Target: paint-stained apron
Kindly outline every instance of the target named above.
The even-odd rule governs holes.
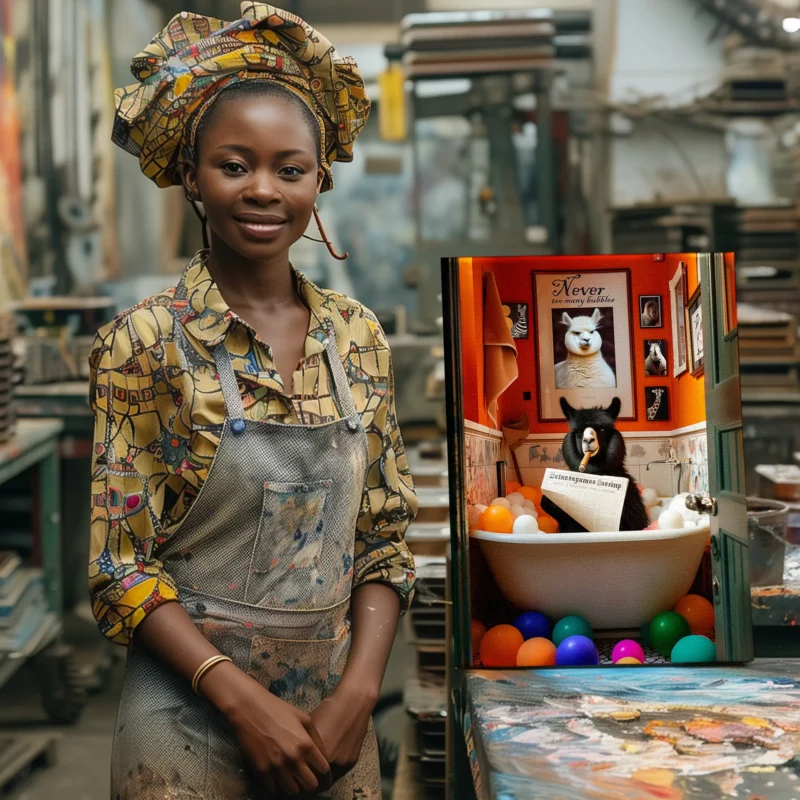
[[[315,426],[246,421],[230,356],[221,343],[212,352],[228,411],[219,446],[205,483],[187,515],[158,556],[178,586],[180,601],[205,637],[270,692],[308,713],[336,688],[351,648],[350,605],[356,525],[367,467],[367,440],[338,351],[331,325],[324,345],[340,420]],[[112,759],[112,800],[265,800],[270,796],[248,767],[230,725],[209,702],[193,693],[189,684],[134,642],[130,650],[116,728]],[[320,797],[342,800],[381,798],[378,748],[371,725],[357,767]]]

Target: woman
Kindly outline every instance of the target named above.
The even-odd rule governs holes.
[[[339,58],[327,40],[296,17],[266,4],[244,2],[241,20],[231,24],[183,12],[131,64],[139,84],[118,91],[114,141],[139,157],[143,172],[160,186],[181,184],[204,224],[209,246],[194,257],[175,288],[149,299],[101,330],[91,356],[93,401],[96,417],[90,581],[95,615],[105,636],[130,648],[112,758],[112,798],[267,798],[307,794],[340,799],[381,797],[377,750],[370,722],[400,615],[413,595],[413,561],[401,537],[417,506],[394,411],[392,371],[386,340],[374,316],[356,302],[313,285],[290,266],[289,249],[306,231],[319,192],[332,188],[331,161],[350,161],[354,140],[366,121],[369,105],[354,61]]]

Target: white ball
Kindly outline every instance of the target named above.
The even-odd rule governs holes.
[[[477,529],[478,521],[482,513],[477,506],[468,506],[467,513],[468,529],[472,530]]]
[[[491,504],[493,506],[502,506],[506,508],[510,509],[511,504],[506,498],[498,497],[493,500]]]
[[[483,504],[476,504],[472,507],[478,510],[479,514],[482,514],[487,508],[487,506]]]
[[[644,503],[647,508],[650,508],[658,503],[658,493],[655,489],[651,488],[645,488],[642,494],[642,498]]]
[[[683,519],[683,527],[688,529],[690,528],[694,528],[698,527],[697,523],[695,521],[687,519]]]
[[[527,512],[523,506],[519,504],[513,504],[510,509],[514,517],[519,517],[525,515]]]
[[[506,495],[506,499],[513,505],[523,505],[525,501],[525,496],[518,492],[513,492]]]
[[[682,516],[679,512],[672,508],[664,510],[658,518],[658,522],[659,528],[663,530],[680,529],[684,527],[684,521]]]
[[[537,519],[530,515],[522,515],[515,520],[512,529],[514,534],[524,534],[537,533],[539,530]]]
[[[689,494],[684,492],[674,496],[670,502],[670,507],[675,509],[681,511],[686,508],[685,501]]]
[[[659,519],[659,518],[664,511],[664,507],[660,505],[653,505],[649,510],[649,517],[651,522],[654,522]]]
[[[707,515],[699,515],[699,518],[696,524],[697,528],[710,528],[710,517]]]

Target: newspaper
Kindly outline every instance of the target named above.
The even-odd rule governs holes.
[[[590,532],[618,532],[629,480],[625,478],[586,474],[558,469],[547,469],[541,487],[543,494]]]

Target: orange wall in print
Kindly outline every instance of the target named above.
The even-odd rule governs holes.
[[[493,272],[503,302],[524,302],[529,304],[529,338],[515,341],[518,353],[519,378],[500,398],[501,420],[512,420],[524,412],[530,421],[532,433],[561,433],[565,427],[565,422],[538,422],[538,379],[534,349],[536,338],[532,272],[574,270],[583,272],[622,269],[630,269],[633,361],[636,419],[617,422],[621,431],[670,431],[705,421],[704,378],[693,378],[687,370],[677,379],[673,377],[672,328],[669,283],[681,261],[686,264],[688,298],[697,286],[696,257],[692,254],[665,254],[662,262],[649,255],[492,258],[463,258],[459,260],[460,318],[462,358],[462,384],[466,419],[493,427],[485,409],[483,357],[483,303],[482,272]],[[665,339],[668,343],[668,376],[644,376],[645,342],[650,339]],[[668,390],[670,419],[648,423],[645,408],[645,386],[666,386]],[[661,297],[662,328],[642,329],[639,323],[639,295],[657,295]],[[530,392],[530,400],[523,396]]]

